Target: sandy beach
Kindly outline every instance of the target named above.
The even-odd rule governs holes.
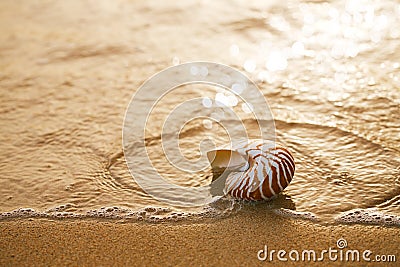
[[[400,29],[400,5],[394,1],[379,1],[360,4],[356,1],[178,1],[173,3],[158,1],[4,1],[0,2],[0,210],[4,214],[20,208],[30,208],[47,215],[65,211],[78,217],[94,210],[104,212],[104,207],[116,207],[136,212],[150,206],[152,210],[166,207],[163,224],[136,220],[126,221],[93,217],[63,219],[0,217],[0,266],[311,266],[400,266],[400,227],[391,225],[385,219],[400,221],[400,101]],[[175,222],[169,218],[176,208],[155,200],[136,183],[126,165],[121,137],[125,112],[132,96],[144,81],[165,68],[191,61],[212,61],[235,67],[253,79],[269,103],[275,122],[277,139],[289,148],[295,158],[296,171],[280,202],[275,199],[272,205],[246,206],[226,216],[224,208],[216,211],[222,218],[201,218]],[[191,118],[206,110],[212,120],[188,120],[181,137],[182,149],[194,158],[204,135],[222,141],[223,131],[214,122],[220,120],[223,124],[226,112],[212,112],[210,107],[222,93],[203,85],[186,87],[162,99],[149,120],[146,131],[150,157],[161,174],[180,185],[196,187],[209,182],[211,173],[186,173],[165,161],[161,151],[161,130],[165,117],[180,103],[192,98],[207,99],[208,107],[181,113]],[[377,212],[380,217],[374,224],[341,224],[333,218],[357,209]],[[279,216],[274,211],[283,208],[296,212],[309,212],[327,220],[321,223]],[[221,96],[232,101],[236,110],[248,114],[233,94]],[[246,118],[252,136],[257,124],[253,119]],[[187,208],[186,214],[198,212]],[[195,69],[195,75],[204,71]]]
[[[314,266],[341,266],[345,265],[358,266],[398,266],[396,262],[379,263],[374,261],[376,255],[399,255],[400,229],[372,226],[352,225],[322,226],[309,222],[288,220],[266,214],[251,213],[250,212],[211,223],[177,223],[173,224],[121,223],[102,221],[68,221],[22,220],[4,222],[0,223],[0,266],[55,266],[167,266]],[[272,261],[260,261],[256,254],[267,245],[269,250],[298,250],[301,254],[303,250],[314,250],[318,253],[324,249],[337,249],[337,240],[342,238],[346,240],[348,246],[342,250],[359,250],[360,254],[365,250],[371,250],[371,262],[363,261],[356,262],[341,260],[331,261],[326,254],[324,261],[293,261],[288,258],[287,262],[279,261],[275,256]]]

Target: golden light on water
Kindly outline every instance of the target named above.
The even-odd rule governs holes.
[[[292,21],[286,16],[277,14],[267,15],[261,10],[259,14],[266,28],[270,27],[277,31],[286,33],[287,38],[275,43],[271,42],[268,37],[260,40],[257,44],[253,44],[251,50],[247,47],[242,49],[241,43],[233,43],[230,47],[230,54],[235,60],[239,60],[241,65],[244,70],[258,79],[270,83],[274,83],[275,77],[281,72],[285,72],[292,63],[298,64],[298,59],[313,59],[314,64],[320,62],[317,66],[309,66],[310,70],[318,72],[323,80],[330,84],[335,83],[341,85],[347,83],[354,83],[353,79],[348,78],[356,71],[351,69],[351,59],[374,48],[384,39],[393,40],[400,37],[400,27],[396,27],[400,19],[400,4],[392,3],[392,8],[382,9],[378,2],[352,0],[339,3],[325,3],[321,4],[303,3],[293,9]],[[355,82],[371,86],[375,84],[375,77],[360,77]],[[398,73],[391,73],[387,76],[397,83],[399,79]],[[363,73],[361,66],[357,66],[357,71]],[[298,28],[297,23],[303,24]]]

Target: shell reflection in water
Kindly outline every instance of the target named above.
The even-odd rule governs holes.
[[[224,186],[224,193],[236,198],[248,200],[261,200],[270,199],[284,190],[289,184],[294,176],[295,168],[294,159],[288,149],[279,144],[271,141],[257,139],[243,142],[237,144],[232,147],[224,147],[215,149],[208,152],[207,155],[214,173],[214,181],[222,171],[227,175]]]

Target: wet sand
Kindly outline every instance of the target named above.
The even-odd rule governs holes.
[[[105,167],[111,156],[121,151],[121,127],[125,110],[131,96],[141,83],[156,72],[172,65],[174,61],[211,60],[239,67],[246,58],[235,59],[230,51],[232,44],[239,43],[243,55],[259,56],[251,51],[262,38],[291,47],[292,41],[281,27],[287,25],[279,20],[266,24],[264,14],[285,14],[287,6],[279,1],[246,3],[246,10],[241,3],[233,3],[207,6],[205,2],[182,1],[176,8],[160,2],[110,2],[71,1],[18,3],[13,1],[2,1],[0,11],[1,31],[0,57],[1,105],[0,137],[1,197],[0,211],[4,212],[23,207],[31,207],[41,210],[71,202],[78,208],[96,208],[108,205],[124,205],[130,207],[140,202],[142,193],[133,194],[132,177],[127,174],[125,164],[121,159],[120,165],[125,169],[116,171],[113,177]],[[0,221],[0,266],[7,266],[189,266],[238,266],[271,265],[269,261],[259,262],[256,253],[267,245],[271,249],[299,250],[308,249],[320,250],[334,248],[339,238],[347,239],[349,249],[370,250],[377,254],[395,254],[399,263],[400,228],[358,225],[322,226],[314,223],[283,218],[269,214],[245,210],[226,219],[193,223],[123,223],[115,221],[22,219]],[[335,115],[334,122],[347,131],[356,131],[362,138],[366,137],[398,150],[398,103],[392,101],[399,93],[389,90],[396,87],[398,69],[383,69],[396,64],[391,61],[398,46],[397,33],[392,29],[391,38],[370,51],[360,51],[360,58],[343,58],[343,64],[367,65],[365,73],[356,68],[346,76],[364,81],[376,77],[369,87],[380,93],[389,87],[386,97],[377,97],[376,109],[371,111],[369,124],[362,120],[365,106],[371,107],[365,98],[358,99],[356,90],[348,100],[340,98],[347,93],[341,84],[331,86],[340,91],[335,95],[331,95],[327,86],[319,81],[326,76],[341,79],[341,68],[336,71],[327,67],[327,75],[322,65],[298,59],[292,61],[286,72],[274,73],[269,84],[264,86],[265,94],[275,102],[275,114],[289,121],[322,117],[315,123],[335,124],[327,119]],[[334,102],[317,107],[307,99],[309,95],[315,98],[323,97],[332,98]],[[291,89],[290,79],[300,83],[295,86],[311,92],[298,101],[302,90]],[[291,28],[310,31],[296,20],[296,13],[290,22]],[[310,265],[304,262],[280,262],[275,258],[272,263],[288,266]],[[326,259],[323,265],[345,265],[341,261],[332,262]],[[317,166],[305,165],[307,170],[314,170],[323,163],[316,161]],[[370,266],[390,266],[390,264],[372,262]],[[317,93],[321,88],[327,88],[326,95]],[[307,47],[309,53],[321,47]],[[362,109],[353,103],[365,103]],[[325,40],[330,43],[333,36]],[[350,118],[347,126],[346,115]]]
[[[318,251],[331,247],[337,250],[337,239],[344,238],[349,246],[344,249],[356,249],[362,252],[367,249],[372,251],[371,260],[375,254],[399,254],[400,229],[375,226],[352,225],[322,226],[303,221],[295,221],[264,215],[247,213],[211,223],[177,223],[173,224],[121,223],[102,221],[73,221],[23,220],[9,221],[0,223],[0,266],[48,266],[52,265],[65,266],[100,266],[235,266],[266,266],[272,263],[268,261],[259,261],[256,253],[267,245],[270,250],[284,249],[288,252],[293,249],[300,251],[307,249]],[[275,256],[273,265],[298,266],[310,265],[310,262],[279,262]],[[331,261],[326,257],[323,261],[324,265],[344,265],[345,262]],[[396,263],[384,263],[370,262],[370,266],[396,266]],[[361,261],[356,265],[365,266],[366,262]]]

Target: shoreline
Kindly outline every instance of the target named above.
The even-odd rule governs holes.
[[[337,240],[346,239],[347,247],[343,249],[344,253],[349,249],[362,251],[369,250],[373,253],[368,257],[373,260],[375,255],[396,255],[396,261],[399,261],[400,228],[363,225],[335,225],[325,226],[306,221],[296,220],[256,213],[244,213],[211,222],[169,223],[129,223],[89,220],[64,220],[29,219],[11,220],[0,222],[0,266],[52,265],[107,266],[113,265],[122,266],[196,266],[265,266],[271,264],[289,266],[328,264],[338,266],[347,263],[339,260],[331,261],[326,254],[323,261],[312,262],[304,261],[293,261],[286,254],[287,262],[279,261],[275,253],[271,262],[268,258],[261,262],[257,257],[258,252],[267,246],[269,253],[273,250],[284,250],[288,253],[292,250],[315,250],[318,258],[322,250],[337,249]],[[351,262],[352,265],[396,266],[396,262],[386,263],[368,262],[361,260],[357,262]]]
[[[314,266],[400,266],[400,27],[400,1],[289,1],[88,1],[18,1],[2,0],[0,4],[0,20],[4,26],[0,31],[1,134],[0,165],[0,266]],[[212,173],[200,166],[202,154],[209,144],[222,145],[242,136],[253,138],[271,136],[289,148],[295,159],[296,169],[291,184],[272,201],[245,204],[227,201],[216,202],[211,205],[185,208],[162,202],[174,190],[150,179],[154,170],[167,181],[177,185],[196,188],[210,180]],[[200,61],[218,63],[238,69],[250,82],[227,70],[199,65],[189,71],[163,72],[167,68],[181,64]],[[367,261],[330,260],[329,253],[349,252],[371,251]],[[288,260],[293,251],[325,255],[322,261]],[[145,175],[160,195],[159,201],[135,180]],[[376,262],[376,256],[396,256],[395,262]],[[135,130],[143,131],[146,150],[137,149],[143,133],[136,138]],[[174,196],[190,201],[198,198],[175,192]],[[168,73],[168,79],[158,79],[157,73]],[[343,224],[354,221],[381,225]],[[181,210],[191,219],[175,222],[183,216]],[[128,168],[127,163],[131,162],[139,168]],[[142,86],[152,79],[154,86]],[[275,173],[287,173],[275,168]]]

